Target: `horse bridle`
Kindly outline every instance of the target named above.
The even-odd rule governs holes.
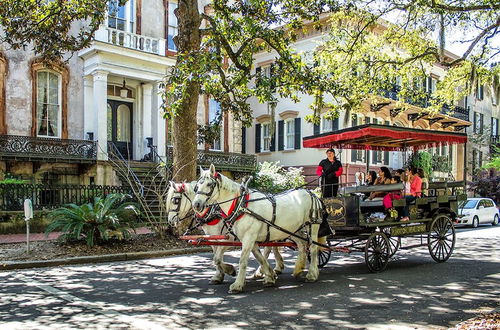
[[[194,192],[197,194],[206,196],[207,197],[205,203],[212,198],[212,196],[215,190],[215,188],[219,189],[220,179],[220,174],[217,172],[215,172],[214,176],[210,178],[211,182],[206,185],[208,185],[210,189],[208,192],[198,191],[198,181],[196,184],[194,188]],[[205,179],[207,178],[204,178],[202,182],[203,184]]]

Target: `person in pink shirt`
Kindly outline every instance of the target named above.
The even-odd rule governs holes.
[[[410,188],[409,195],[407,192],[405,195],[406,205],[403,210],[403,217],[401,221],[409,221],[409,204],[414,201],[419,197],[421,197],[422,191],[422,180],[418,174],[418,170],[414,167],[410,167],[412,168],[407,169],[406,174],[408,177],[408,181],[410,184]]]

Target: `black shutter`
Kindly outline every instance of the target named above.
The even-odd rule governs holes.
[[[260,83],[260,76],[262,69],[262,67],[257,67],[256,70],[256,85],[257,87]]]
[[[270,71],[271,87],[273,91],[273,93],[276,89],[276,81],[274,76],[275,70],[275,65],[274,63],[270,65]]]
[[[271,136],[270,145],[270,150],[271,152],[275,151],[276,140],[275,136],[276,138],[276,128]],[[270,124],[271,126],[271,123]],[[271,128],[270,129],[271,131]]]
[[[365,121],[364,119],[365,124],[370,124],[370,117],[365,117]]]
[[[278,150],[284,150],[284,122],[283,120],[279,120],[278,123]]]
[[[332,131],[336,131],[339,130],[339,118],[335,118],[333,121],[332,126]]]
[[[313,133],[315,135],[321,134],[320,133],[320,126],[318,124],[314,124]]]
[[[242,154],[245,154],[246,152],[246,127],[242,127],[242,133],[241,131],[242,137],[242,145],[241,150]]]
[[[294,135],[294,149],[300,149],[301,147],[301,119],[299,118],[295,118],[294,127],[295,130]]]
[[[357,150],[355,149],[351,149],[351,162],[356,162],[357,160]]]
[[[384,165],[389,165],[389,153],[388,151],[384,151],[383,157],[383,161]],[[386,120],[384,124],[388,126],[390,125],[390,122]]]
[[[352,118],[352,122],[351,126],[353,127],[357,126],[357,115],[355,114]]]
[[[256,124],[255,129],[255,153],[260,153],[261,151],[261,124]]]

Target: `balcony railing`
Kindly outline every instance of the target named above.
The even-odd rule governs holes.
[[[257,163],[256,156],[245,154],[210,151],[198,150],[197,159],[197,165],[203,166],[205,167],[214,164],[216,169],[237,172],[251,172],[255,170]],[[167,162],[171,164],[173,159],[173,147],[167,147]]]
[[[0,135],[0,159],[38,160],[42,160],[80,162],[95,162],[97,154],[96,141],[49,138],[32,137],[26,136],[4,135]]]
[[[107,27],[98,31],[95,36],[96,40],[116,45],[158,55],[165,56],[165,52],[166,40],[161,38],[155,38],[136,34],[128,32]]]
[[[462,107],[445,105],[441,108],[441,113],[461,120],[469,121],[469,113],[468,109]],[[388,98],[394,100],[399,100],[399,96],[400,88],[398,85],[395,85],[391,88],[380,91],[380,95]],[[426,97],[418,99],[406,99],[405,102],[419,107],[425,108],[430,106],[430,96],[426,96]]]
[[[34,210],[51,209],[56,208],[66,204],[73,203],[79,205],[93,201],[95,197],[104,196],[111,193],[132,193],[128,187],[116,186],[86,185],[56,185],[34,184],[0,184],[0,211],[20,211],[24,209],[24,199],[31,199]]]

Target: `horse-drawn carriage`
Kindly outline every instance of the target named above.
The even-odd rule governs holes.
[[[347,248],[352,251],[364,251],[366,264],[371,271],[376,272],[385,269],[390,257],[394,255],[398,249],[406,249],[427,246],[430,254],[436,262],[444,262],[451,256],[455,243],[455,230],[453,225],[460,201],[467,199],[464,181],[431,182],[424,195],[416,199],[412,204],[407,206],[405,199],[392,200],[394,208],[400,211],[405,207],[409,208],[409,222],[402,222],[390,216],[371,216],[385,212],[382,199],[370,200],[363,198],[373,192],[387,193],[403,190],[403,184],[397,184],[366,186],[344,186],[339,189],[340,196],[322,200],[328,215],[328,221],[335,233],[329,240],[330,246]],[[392,126],[367,124],[330,133],[304,138],[304,147],[347,147],[351,149],[358,149],[384,151],[405,151],[437,146],[441,144],[461,144],[467,141],[466,134],[447,131],[435,131],[404,128]],[[331,250],[321,249],[319,258],[320,268],[329,261]],[[401,246],[401,237],[418,238],[414,244]]]
[[[406,249],[427,245],[432,258],[438,262],[444,262],[451,256],[455,242],[455,231],[453,225],[459,202],[466,199],[463,182],[431,182],[426,195],[416,199],[415,204],[409,205],[410,221],[404,223],[390,217],[374,218],[370,215],[384,210],[382,201],[369,201],[362,198],[364,194],[374,191],[389,192],[403,189],[402,185],[361,186],[355,187],[344,186],[339,189],[340,196],[320,200],[308,190],[300,189],[276,196],[272,196],[250,190],[243,184],[239,184],[218,173],[212,165],[208,171],[202,171],[198,182],[192,183],[190,187],[173,185],[169,196],[178,220],[187,216],[179,216],[184,195],[198,214],[199,223],[209,235],[183,236],[195,245],[214,245],[214,261],[218,270],[212,281],[220,283],[225,274],[233,274],[235,269],[221,261],[224,251],[228,246],[242,246],[238,276],[230,291],[238,292],[243,289],[248,257],[252,251],[262,267],[265,284],[274,284],[275,277],[267,261],[267,254],[263,257],[257,246],[277,247],[282,246],[295,246],[299,252],[294,271],[294,276],[299,276],[305,266],[307,254],[310,260],[307,281],[314,281],[318,279],[319,269],[327,263],[332,252],[364,252],[366,264],[374,272],[384,270],[390,258],[399,249]],[[344,146],[350,149],[383,150],[400,151],[435,146],[442,143],[451,144],[466,143],[466,134],[448,132],[421,130],[378,125],[363,125],[335,132],[304,138],[304,147],[325,148]],[[328,222],[335,233],[328,238],[328,245],[318,243],[318,232],[323,212],[328,212]],[[401,237],[420,237],[420,243],[405,246],[401,246]],[[405,207],[405,199],[393,201],[395,209]],[[208,228],[216,217],[218,227]],[[279,252],[275,251],[279,260]]]

